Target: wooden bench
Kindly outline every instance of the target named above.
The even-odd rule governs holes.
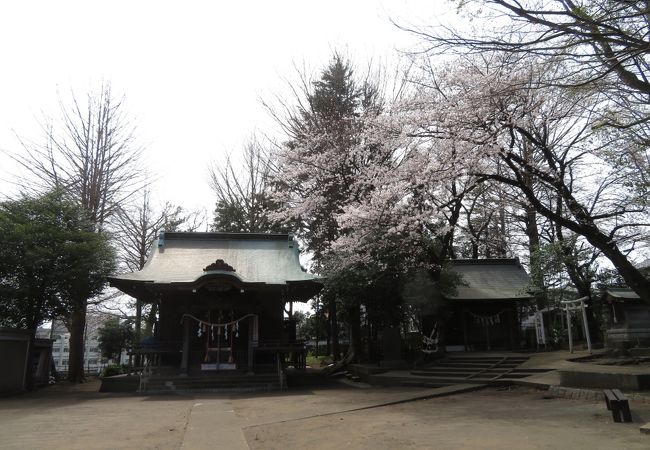
[[[607,389],[603,391],[607,407],[607,409],[612,411],[613,420],[618,423],[623,422],[632,422],[631,414],[628,400],[622,392],[618,389]]]

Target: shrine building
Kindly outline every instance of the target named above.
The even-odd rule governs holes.
[[[296,341],[295,324],[284,317],[285,308],[293,302],[306,302],[322,289],[322,280],[300,268],[298,245],[290,234],[169,232],[160,234],[142,270],[108,278],[111,285],[144,303],[157,304],[159,313],[153,337],[145,339],[137,350],[152,370],[183,375],[214,374],[221,372],[249,374],[274,370],[282,357],[292,354],[296,365],[304,364],[304,346]]]
[[[450,305],[450,316],[447,323],[447,345],[457,351],[492,350],[513,350],[519,347],[520,321],[518,311],[522,305],[529,303],[534,299],[530,292],[530,278],[517,259],[460,259],[450,261],[451,270],[460,276],[460,282],[456,287],[456,292],[448,298]]]

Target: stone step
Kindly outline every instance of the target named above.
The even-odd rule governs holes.
[[[279,382],[278,377],[266,380],[257,379],[259,380],[239,380],[235,381],[231,380],[215,380],[189,381],[191,382],[174,380],[162,380],[148,381],[146,385],[153,386],[185,386],[189,387],[196,386],[203,386],[216,385],[220,386],[237,385],[266,384]]]
[[[417,370],[426,371],[436,371],[441,370],[451,372],[474,372],[490,370],[497,370],[501,371],[516,370],[516,365],[515,367],[505,366],[507,367],[500,366],[472,367],[465,367],[467,366],[460,367],[444,365],[445,366],[435,366],[427,368],[419,369]]]
[[[479,368],[496,366],[501,367],[516,367],[520,365],[520,363],[509,363],[511,362],[505,363],[478,363],[466,362],[462,363],[450,362],[442,362],[428,367],[456,367]]]
[[[467,380],[480,383],[492,383],[498,380],[508,383],[508,380],[520,379],[539,372],[528,371],[518,368],[521,364],[527,361],[528,357],[515,356],[511,357],[491,357],[451,356],[433,364],[428,367],[417,370],[412,370],[411,374],[421,379],[414,380],[415,383],[430,383],[435,385],[443,383],[456,383]]]
[[[235,391],[275,390],[280,388],[280,382],[277,375],[265,374],[261,375],[227,374],[220,374],[211,376],[203,375],[183,377],[179,376],[171,377],[166,377],[160,376],[152,377],[146,381],[144,392],[148,393],[165,392],[210,392]],[[286,385],[286,377],[283,381],[283,385]]]
[[[192,378],[188,377],[164,378],[149,378],[148,383],[157,383],[171,382],[181,384],[190,384],[213,383],[237,383],[264,382],[278,380],[278,375],[274,376],[252,376],[230,377],[202,377]]]
[[[435,368],[421,369],[413,369],[419,372],[438,373],[436,372],[457,373],[502,373],[511,372],[515,370],[514,368],[503,368],[499,367],[487,368],[465,368],[433,367]]]
[[[414,380],[412,381],[406,381],[402,383],[402,386],[414,387],[433,388],[438,388],[442,387],[451,386],[458,384],[458,381],[454,382],[434,382],[427,380],[418,381]]]
[[[443,370],[437,371],[422,371],[414,370],[410,372],[413,375],[427,377],[439,377],[441,376],[457,378],[464,378],[473,375],[479,372],[457,372],[441,371]]]
[[[470,379],[451,377],[442,376],[438,377],[427,377],[420,380],[408,380],[403,382],[402,385],[405,383],[414,383],[414,385],[425,385],[433,387],[436,386],[441,386],[452,385],[467,382],[483,384],[486,384],[491,381],[491,378],[470,378]]]
[[[451,361],[474,362],[497,362],[502,361],[523,362],[528,360],[530,358],[524,357],[461,357],[449,356],[442,361]]]
[[[207,393],[235,393],[258,392],[262,392],[277,391],[281,389],[278,383],[274,385],[257,385],[243,386],[207,387],[185,388],[177,388],[173,389],[167,388],[148,388],[144,391],[139,392],[142,394],[171,394],[169,393],[180,394]]]

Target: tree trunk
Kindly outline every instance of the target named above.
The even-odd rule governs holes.
[[[537,215],[535,209],[528,206],[526,207],[525,230],[529,243],[530,265],[531,280],[536,290],[536,301],[538,308],[543,308],[547,306],[546,286],[544,285],[544,281],[542,273],[539,253],[540,243],[539,232],[537,226]]]
[[[36,331],[38,324],[30,326],[30,333],[27,350],[27,360],[25,378],[25,389],[29,391],[33,390],[35,387],[33,358],[32,357],[34,347]]]
[[[349,322],[350,334],[350,345],[348,353],[352,352],[351,362],[356,362],[361,359],[362,351],[361,321],[360,312],[360,304],[355,304],[348,307],[347,312]]]
[[[340,352],[339,333],[339,329],[337,317],[337,307],[335,298],[331,298],[328,303],[329,313],[330,327],[331,349],[331,355],[334,361],[338,361],[340,358],[341,350]]]
[[[69,348],[69,361],[68,374],[67,378],[69,382],[79,383],[84,381],[84,339],[86,320],[86,308],[87,302],[85,299],[78,302],[74,310],[68,319],[66,325],[70,333]]]
[[[598,232],[598,234],[592,234],[590,233],[585,236],[590,243],[600,250],[612,263],[625,281],[629,288],[639,295],[640,298],[648,304],[650,304],[650,278],[646,278],[641,271],[636,268],[620,250],[617,245],[608,240],[602,233]]]
[[[150,310],[145,320],[144,336],[153,336],[153,328],[156,322],[158,309],[158,304],[156,301],[152,301]]]
[[[540,238],[537,220],[537,212],[534,206],[529,202],[523,200],[522,205],[525,212],[524,223],[525,221],[525,230],[529,243],[529,251],[532,280],[533,284],[538,291],[536,296],[537,306],[542,308],[547,306],[546,285],[545,287],[538,252],[540,245]],[[525,160],[528,164],[533,164],[534,160],[534,151],[527,141],[524,141],[523,156]],[[532,174],[525,172],[522,177],[522,181],[527,190],[534,191],[535,183]]]
[[[601,231],[588,211],[573,196],[569,189],[560,182],[556,183],[556,189],[574,218],[573,220],[557,214],[538,199],[530,188],[498,175],[490,175],[489,178],[512,185],[520,189],[537,212],[558,224],[584,237],[592,246],[601,251],[603,255],[609,259],[628,286],[646,303],[650,305],[650,278],[648,278],[629,261],[610,236]],[[520,170],[509,160],[513,170],[517,173],[521,174]]]

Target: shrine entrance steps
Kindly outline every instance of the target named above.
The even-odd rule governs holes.
[[[458,384],[471,383],[488,385],[509,385],[529,376],[549,371],[549,369],[519,367],[529,359],[524,355],[503,356],[471,355],[458,355],[450,356],[422,368],[413,369],[409,371],[393,371],[369,376],[367,381],[373,384],[383,384],[426,387],[440,387]]]
[[[248,374],[240,372],[229,372],[205,373],[184,376],[180,375],[152,375],[141,381],[138,392],[143,394],[211,392],[252,392],[280,390],[286,388],[286,376],[282,373],[282,381],[277,373],[266,373]]]
[[[520,368],[519,366],[528,360],[528,356],[453,356],[442,360],[426,368],[411,370],[411,374],[421,378],[427,382],[437,382],[451,384],[469,382],[491,384],[511,384],[513,380],[520,379],[538,373],[547,371],[547,369],[532,369]]]

